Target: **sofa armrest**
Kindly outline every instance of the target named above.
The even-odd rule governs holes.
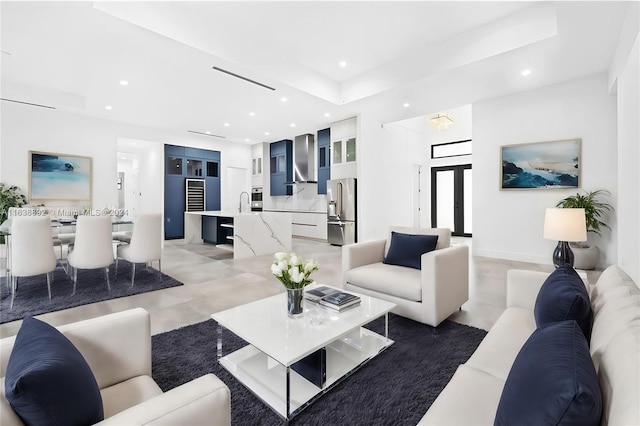
[[[423,254],[421,258],[422,266],[421,270],[422,290],[423,322],[436,326],[459,308],[468,300],[469,294],[469,246],[451,246],[446,248],[433,251]]]
[[[346,245],[342,247],[342,279],[341,284],[343,288],[346,284],[346,273],[350,270],[358,267],[384,261],[384,252],[386,240],[375,240],[371,241],[351,244]]]
[[[533,311],[538,293],[542,285],[548,276],[548,272],[522,270],[512,269],[507,272],[507,298],[506,303],[507,307],[515,307],[527,309]]]
[[[99,423],[100,426],[114,425],[231,425],[230,391],[227,386],[213,374],[207,374],[121,412]]]
[[[149,313],[140,307],[59,326],[57,329],[67,337],[81,353],[91,368],[100,389],[104,388],[140,375],[146,375],[151,376],[151,337]],[[9,357],[15,341],[15,336],[0,339],[0,376],[4,376]]]

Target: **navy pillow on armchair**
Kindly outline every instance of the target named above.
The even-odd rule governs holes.
[[[14,346],[8,361],[5,379],[5,395],[12,407],[26,425],[89,425],[102,421],[104,417],[102,401],[100,391],[92,371],[84,358],[71,341],[51,325],[31,317],[26,317],[23,322],[14,342]]]
[[[414,268],[421,269],[421,258],[422,254],[435,250],[438,239],[438,235],[427,235],[405,234],[392,231],[390,247],[383,263]]]
[[[536,299],[534,310],[534,316],[538,327],[544,324],[567,320],[576,320],[588,341],[590,340],[592,321],[592,312],[588,292],[582,280],[574,269],[569,265],[564,265],[559,267],[548,276],[541,288]]]

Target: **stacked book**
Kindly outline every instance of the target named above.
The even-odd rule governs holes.
[[[340,291],[337,289],[326,286],[322,286],[311,289],[305,291],[304,296],[307,300],[318,303],[321,298],[328,295],[338,292]]]
[[[360,297],[356,296],[352,294],[340,291],[337,291],[330,294],[321,297],[318,303],[322,306],[338,312],[341,312],[348,309],[358,306],[360,303]]]

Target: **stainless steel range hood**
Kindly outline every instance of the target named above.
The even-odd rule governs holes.
[[[315,163],[315,142],[314,135],[310,134],[295,136],[293,147],[293,182],[285,182],[285,185],[292,185],[302,183],[317,183],[315,179],[315,171],[316,167]]]

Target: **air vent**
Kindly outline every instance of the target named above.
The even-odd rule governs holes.
[[[222,69],[214,66],[213,69],[220,72],[224,73],[237,78],[254,84],[270,90],[275,91],[276,89],[267,85],[248,78],[232,72],[227,70]]]
[[[222,136],[209,133],[196,131],[190,130],[188,130],[188,132],[202,135],[207,136],[219,138],[227,138],[224,136]]]
[[[27,102],[20,101],[11,99],[1,98],[0,99],[0,100],[10,102],[18,103],[20,104],[32,106],[45,108],[52,109],[56,109],[55,107],[51,106],[38,104]]]

